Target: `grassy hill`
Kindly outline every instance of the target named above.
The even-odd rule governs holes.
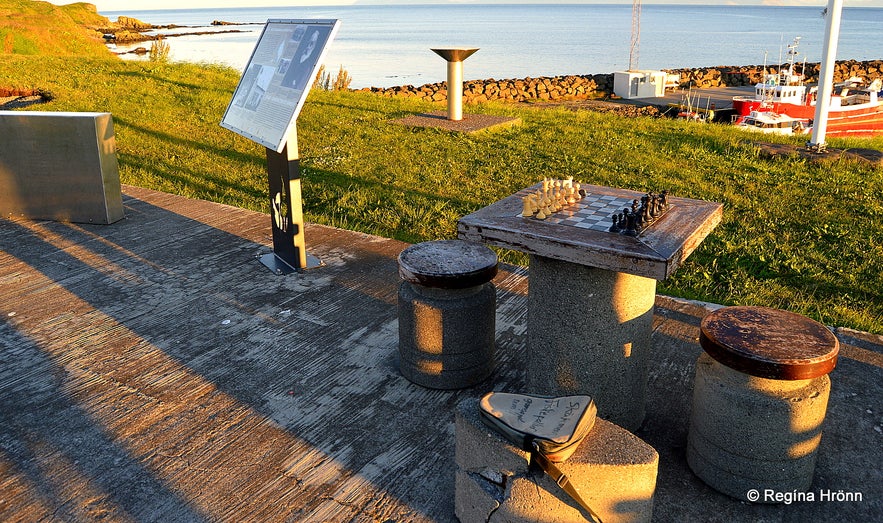
[[[94,5],[85,3],[77,3],[61,6],[57,6],[46,2],[30,0],[0,0],[0,55],[9,54],[75,56],[109,56],[110,53],[106,47],[100,33],[87,29],[87,26],[100,27],[110,25],[108,19],[98,14]]]

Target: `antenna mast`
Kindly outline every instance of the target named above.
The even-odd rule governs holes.
[[[630,49],[629,56],[629,71],[636,71],[638,67],[640,36],[641,0],[633,0],[632,19],[632,28]]]

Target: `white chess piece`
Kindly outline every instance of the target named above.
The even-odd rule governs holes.
[[[532,217],[535,211],[534,208],[533,203],[530,196],[523,196],[522,200],[523,202],[522,217]]]

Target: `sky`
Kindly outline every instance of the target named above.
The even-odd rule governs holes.
[[[84,0],[96,5],[99,12],[136,10],[238,7],[336,5],[369,4],[383,4],[387,3],[410,4],[476,3],[522,3],[539,4],[548,3],[552,4],[573,3],[604,3],[631,4],[633,0],[254,0],[250,1],[246,0]],[[796,6],[825,6],[828,0],[724,0],[720,3],[731,5],[773,5]],[[715,4],[715,0],[643,0],[643,4]],[[883,7],[883,0],[844,0],[844,7]],[[59,5],[71,3],[76,0],[50,0],[51,3]]]

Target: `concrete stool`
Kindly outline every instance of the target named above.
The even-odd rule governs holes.
[[[838,340],[825,326],[798,314],[762,307],[727,307],[711,313],[703,319],[700,329],[700,343],[705,352],[697,360],[687,452],[687,461],[693,472],[714,489],[740,500],[775,503],[774,493],[805,491],[811,486],[830,389],[829,372],[835,367],[839,346]]]
[[[400,286],[398,296],[400,370],[407,379],[421,386],[438,389],[456,389],[471,386],[487,378],[494,368],[496,295],[494,285],[489,281],[497,274],[497,258],[495,253],[487,247],[477,243],[460,240],[445,240],[420,243],[406,248],[399,256],[399,273],[403,280]]]
[[[477,398],[461,401],[456,411],[455,484],[455,514],[461,522],[516,523],[584,523],[590,520],[587,513],[546,474],[529,470],[529,454],[505,440],[480,421]],[[599,418],[592,429],[569,459],[557,465],[577,488],[587,503],[605,523],[651,522],[659,456],[653,448],[623,428]]]

